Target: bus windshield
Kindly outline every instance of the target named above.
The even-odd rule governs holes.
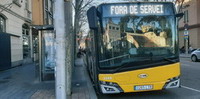
[[[134,66],[134,62],[140,63],[143,64],[148,61],[152,61],[152,63],[156,61],[158,62],[164,59],[165,58],[176,57],[177,53],[176,48],[175,50],[176,42],[176,28],[175,17],[172,15],[167,15],[169,16],[163,15],[154,15],[136,16],[132,16],[128,15],[130,16],[116,17],[106,17],[102,18],[102,32],[99,37],[100,42],[99,43],[99,61],[100,67],[104,68],[109,67],[109,68],[114,67],[119,67],[127,63],[133,63],[132,66]],[[137,64],[138,67],[141,64]]]

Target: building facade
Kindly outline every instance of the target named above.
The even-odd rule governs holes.
[[[52,27],[53,25],[53,0],[32,0],[32,24],[33,28],[32,28],[33,44],[33,49],[34,57],[34,61],[37,61],[38,59],[39,49],[38,51],[39,38],[38,34],[39,32],[38,28],[45,27],[50,27],[48,26]],[[42,31],[45,32],[53,32],[51,31]]]
[[[200,38],[199,40],[200,36],[200,0],[185,0],[182,8],[182,11],[184,14],[183,18],[179,21],[179,37],[180,45],[179,43],[180,47],[179,45],[180,48],[184,46],[186,46],[186,42],[187,43],[189,43],[187,45],[193,47],[191,48],[197,49],[195,48],[200,48]],[[188,35],[189,35],[188,37],[186,36],[187,32],[188,30]],[[188,38],[188,42],[187,41],[186,39]],[[185,31],[185,35],[184,37],[184,33]]]
[[[32,0],[32,22],[33,42],[33,46],[34,62],[39,65],[36,65],[36,73],[39,79],[39,81],[53,80],[54,78],[55,57],[55,34],[53,28],[53,0]]]
[[[8,35],[10,35],[11,59],[11,63],[12,67],[20,65],[24,63],[31,62],[31,59],[33,55],[32,52],[32,33],[30,28],[32,21],[31,1],[32,0],[1,0],[0,5],[0,33],[10,34]]]
[[[33,21],[33,25],[52,25],[53,23],[53,0],[32,0],[32,16],[33,20],[31,21]]]

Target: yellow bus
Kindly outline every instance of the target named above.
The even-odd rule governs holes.
[[[88,37],[89,38],[86,42],[86,50],[87,68],[95,88],[99,92],[106,94],[136,92],[159,90],[171,88],[175,88],[180,87],[180,71],[179,52],[178,45],[177,22],[178,18],[182,14],[176,14],[175,8],[173,3],[167,2],[130,2],[128,3],[108,3],[102,4],[97,7],[91,7],[87,12],[88,19],[90,30]]]

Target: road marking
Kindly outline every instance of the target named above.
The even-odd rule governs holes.
[[[199,90],[192,88],[180,85],[182,86],[180,87],[187,89],[198,92],[200,93],[200,90]]]

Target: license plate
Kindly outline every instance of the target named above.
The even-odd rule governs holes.
[[[134,86],[134,90],[149,90],[153,89],[153,85],[140,85],[142,86],[138,85],[140,86]]]

